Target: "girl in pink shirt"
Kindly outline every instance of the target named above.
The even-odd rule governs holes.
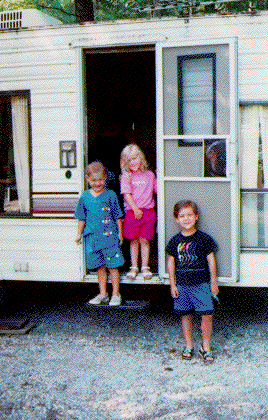
[[[127,274],[128,278],[133,280],[137,275],[139,270],[138,265],[139,250],[141,250],[141,269],[144,279],[148,280],[152,278],[152,274],[148,265],[150,253],[150,242],[154,236],[156,219],[155,204],[153,193],[157,192],[156,178],[154,173],[147,169],[148,165],[144,155],[140,148],[135,144],[130,144],[125,147],[121,153],[121,159],[120,163],[122,172],[121,179],[121,192],[124,196],[124,201],[126,213],[123,225],[123,234],[126,239],[130,240],[131,264],[130,270]]]

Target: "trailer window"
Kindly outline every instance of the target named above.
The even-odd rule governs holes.
[[[0,213],[7,215],[15,215],[19,213],[29,213],[30,209],[30,187],[29,152],[29,101],[26,93],[2,93],[0,96],[0,191]]]
[[[243,248],[268,248],[268,105],[263,104],[249,105],[241,106],[240,111],[241,154],[241,243]]]

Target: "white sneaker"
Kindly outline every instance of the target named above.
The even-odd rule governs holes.
[[[117,296],[118,295],[113,295],[109,303],[110,306],[117,306],[121,305],[122,301],[121,295]]]
[[[93,305],[97,305],[104,304],[109,302],[109,297],[107,293],[105,296],[104,296],[100,294],[97,295],[97,296],[90,300],[89,301],[88,303]]]

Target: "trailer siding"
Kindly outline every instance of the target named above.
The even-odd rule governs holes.
[[[54,27],[25,29],[13,31],[0,31],[0,92],[30,90],[31,108],[32,193],[34,198],[36,193],[75,193],[76,200],[84,187],[83,180],[83,131],[81,125],[82,119],[80,105],[81,100],[79,82],[81,64],[78,60],[77,45],[88,48],[152,44],[159,42],[180,45],[193,41],[215,42],[219,39],[230,38],[238,38],[238,100],[243,101],[267,101],[268,83],[268,13],[265,12],[255,16],[240,15],[234,16],[191,18],[188,23],[181,19],[166,19],[147,21],[120,21],[116,22],[79,25],[65,25]],[[67,281],[82,281],[84,273],[82,247],[75,247],[76,220],[72,219],[60,219],[8,218],[0,218],[1,243],[0,248],[0,278],[7,279]],[[264,265],[268,266],[266,253],[242,253],[241,258],[241,285],[252,285],[252,277],[257,278],[255,284],[268,286],[262,279],[268,278]],[[72,169],[72,177],[68,180],[65,175],[66,170],[59,166],[59,141],[75,139],[77,146],[77,168]],[[23,268],[28,267],[28,271],[17,271],[21,263]],[[256,261],[258,261],[258,271],[256,277]]]

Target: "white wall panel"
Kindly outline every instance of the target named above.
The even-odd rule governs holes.
[[[81,263],[81,257],[82,247],[76,246],[74,241],[76,233],[77,223],[75,220],[54,221],[48,220],[43,220],[23,221],[19,224],[13,220],[11,222],[1,220],[0,227],[2,236],[0,254],[0,272],[3,279],[22,279],[26,278],[32,280],[77,281],[82,280]],[[28,264],[28,272],[15,271],[19,264]]]
[[[268,278],[267,273],[268,261],[268,257],[267,252],[246,252],[240,255],[240,279],[239,283],[241,286],[256,287],[268,287]]]
[[[70,168],[72,172],[72,176],[69,180],[65,176],[66,169],[60,168],[58,163],[58,169],[51,169],[44,161],[44,165],[43,169],[37,169],[34,174],[33,181],[33,192],[75,192],[80,190],[79,177],[79,173],[77,169]]]

